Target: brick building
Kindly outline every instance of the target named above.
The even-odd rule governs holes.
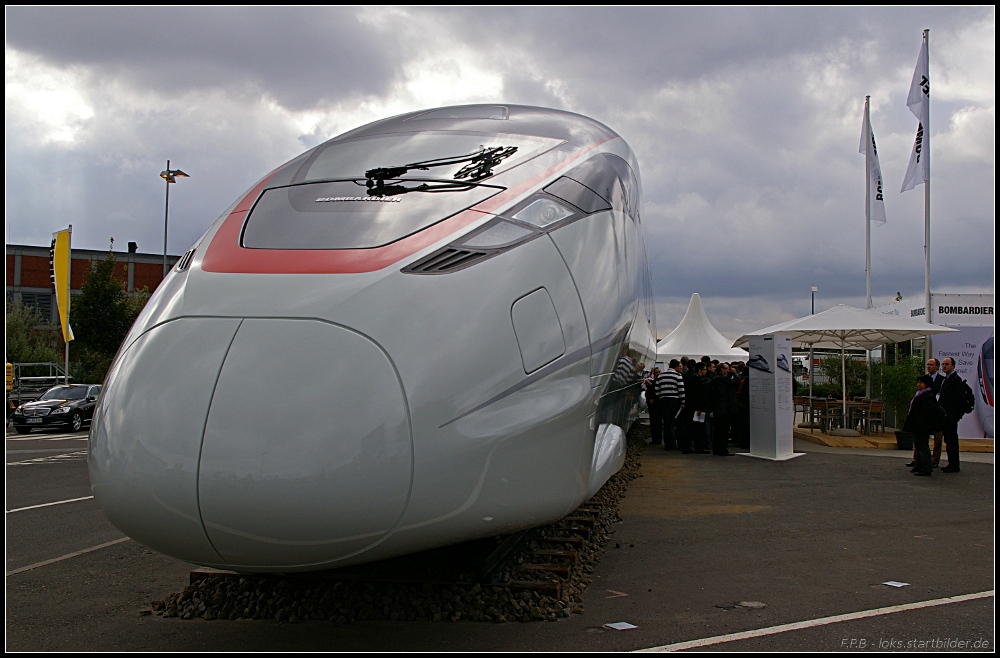
[[[6,247],[6,267],[5,290],[7,304],[19,301],[26,305],[35,307],[52,326],[59,326],[59,321],[54,292],[50,277],[50,246],[10,245]],[[116,261],[115,276],[125,284],[129,292],[140,290],[145,286],[152,293],[163,279],[163,254],[137,253],[134,243],[129,243],[130,250],[126,252],[114,251]],[[93,263],[107,258],[108,250],[93,250],[72,248],[71,293],[79,294]],[[180,256],[167,255],[167,266],[172,268]]]

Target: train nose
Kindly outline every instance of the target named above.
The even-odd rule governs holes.
[[[308,568],[358,554],[387,536],[405,511],[412,474],[412,445],[404,396],[392,363],[382,349],[362,335],[340,326],[313,320],[257,319],[182,319],[151,330],[125,354],[109,379],[92,440],[91,470],[95,496],[111,520],[130,536],[158,550],[194,562],[260,570]],[[133,408],[144,392],[153,397]]]

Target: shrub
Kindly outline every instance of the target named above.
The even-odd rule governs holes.
[[[894,413],[896,426],[901,428],[904,423],[909,409],[909,403],[916,391],[916,378],[924,372],[924,359],[919,355],[908,355],[895,358],[894,364],[877,363],[874,370],[873,385],[873,393],[885,402],[887,406]]]

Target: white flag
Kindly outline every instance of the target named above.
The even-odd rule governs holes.
[[[929,68],[926,38],[922,44],[913,76],[907,99],[907,105],[919,122],[914,144],[901,192],[908,190],[930,179],[928,151],[929,151]]]
[[[859,152],[865,154],[867,149],[868,174],[870,183],[869,206],[869,217],[878,227],[886,222],[886,217],[883,198],[883,191],[882,178],[874,136],[867,111],[864,117]]]

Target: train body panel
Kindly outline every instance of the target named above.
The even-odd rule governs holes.
[[[655,353],[641,231],[637,166],[626,144],[606,127],[577,115],[535,108],[503,107],[507,120],[481,118],[501,106],[467,106],[440,110],[479,117],[419,119],[420,113],[377,122],[320,145],[266,176],[214,223],[150,300],[116,358],[95,416],[90,467],[95,497],[111,521],[145,545],[195,563],[252,571],[297,571],[358,563],[556,521],[588,498],[622,465],[625,433],[637,414],[639,363],[651,364]],[[438,195],[425,190],[351,196],[341,193],[365,182],[344,180],[342,157],[373,165],[403,165],[407,156],[446,157],[485,137],[504,136],[516,149],[468,189],[456,189],[457,173]],[[393,172],[391,185],[440,185],[440,178]],[[135,401],[161,387],[149,416]],[[307,176],[319,168],[327,176],[315,184]],[[167,466],[162,452],[176,453],[175,464]],[[431,215],[436,198],[445,217]]]
[[[215,384],[227,350],[239,326],[239,319],[196,318],[165,322],[144,333],[122,352],[105,381],[119,384],[102,392],[92,424],[88,449],[93,494],[119,529],[138,541],[166,553],[194,563],[213,563],[222,561],[205,534],[198,505],[197,484],[202,435]],[[157,404],[167,397],[171,404]],[[170,534],[160,534],[169,527]]]

